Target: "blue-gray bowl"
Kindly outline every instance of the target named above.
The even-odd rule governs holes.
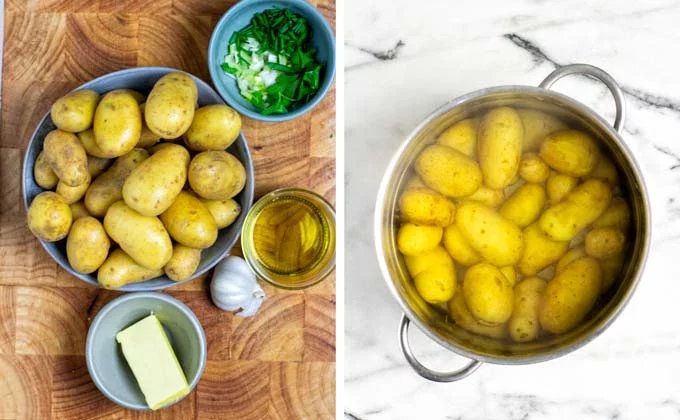
[[[326,94],[332,84],[335,73],[335,40],[333,31],[327,21],[319,11],[304,0],[244,0],[231,8],[224,14],[215,27],[210,40],[208,52],[208,63],[210,75],[214,86],[227,103],[240,113],[254,119],[265,121],[284,121],[296,118],[308,112],[317,105]],[[234,78],[226,74],[220,67],[228,50],[228,44],[232,34],[246,27],[250,22],[254,14],[274,7],[286,8],[304,17],[311,25],[313,33],[312,44],[317,51],[317,60],[325,64],[324,76],[317,93],[309,102],[294,110],[285,114],[263,115],[244,98],[240,94],[237,84]]]
[[[149,410],[144,397],[115,337],[118,332],[146,317],[153,312],[162,324],[186,378],[190,391],[195,388],[205,367],[207,358],[207,345],[205,333],[197,317],[185,304],[170,296],[158,293],[147,292],[126,294],[113,300],[103,307],[91,324],[86,341],[86,362],[89,374],[99,390],[112,401],[124,407],[136,410]],[[176,401],[165,406],[173,405]]]
[[[118,290],[125,291],[148,291],[162,289],[189,281],[205,273],[217,264],[231,249],[238,239],[246,214],[252,205],[254,194],[254,172],[252,158],[242,131],[238,138],[227,150],[242,162],[246,171],[246,184],[242,192],[234,198],[240,204],[242,211],[238,218],[231,226],[220,230],[216,244],[202,252],[199,267],[190,278],[181,282],[176,282],[164,276],[142,282],[125,285]],[[101,94],[114,89],[130,88],[147,94],[159,78],[168,73],[180,70],[162,67],[140,67],[113,72],[86,83],[76,89],[93,89]],[[35,197],[45,190],[36,184],[33,175],[33,169],[36,158],[42,149],[45,135],[57,127],[53,123],[48,112],[39,123],[28,145],[23,166],[23,194],[24,204],[27,208]],[[47,252],[59,265],[73,275],[88,283],[99,286],[95,273],[91,274],[81,274],[72,269],[66,256],[66,239],[56,242],[39,241]],[[210,104],[225,104],[219,95],[207,84],[195,76],[192,76],[197,86],[199,107]]]

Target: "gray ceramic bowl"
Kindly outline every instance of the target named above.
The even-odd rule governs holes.
[[[220,230],[216,244],[202,252],[200,265],[192,277],[182,282],[174,282],[165,275],[144,282],[126,285],[119,289],[123,291],[148,291],[162,289],[186,282],[203,274],[216,265],[230,250],[238,239],[245,217],[253,202],[254,190],[254,172],[252,159],[244,136],[242,132],[228,151],[242,162],[246,171],[246,184],[243,190],[235,199],[243,209],[237,220],[230,227]],[[147,94],[159,78],[168,73],[179,70],[161,67],[139,67],[111,73],[81,85],[78,89],[91,89],[101,93],[116,89],[125,88],[134,89]],[[34,163],[43,146],[44,139],[47,133],[56,128],[48,112],[39,123],[28,145],[23,168],[23,195],[24,203],[27,209],[35,196],[44,191],[35,181],[33,175]],[[88,283],[99,286],[95,273],[87,275],[76,272],[71,268],[66,255],[66,240],[52,243],[41,240],[42,245],[48,253],[61,266],[75,276]],[[198,101],[200,106],[211,104],[223,104],[224,102],[210,86],[196,77],[192,76],[198,88]]]
[[[89,373],[97,388],[112,401],[124,407],[136,410],[150,410],[115,338],[118,332],[144,318],[153,312],[162,324],[188,382],[191,391],[195,388],[205,367],[207,355],[207,347],[205,333],[197,317],[187,306],[176,299],[164,294],[148,292],[127,294],[112,300],[100,311],[91,324],[86,341],[86,362]]]
[[[228,10],[216,25],[210,40],[208,52],[208,63],[210,75],[213,83],[219,93],[227,102],[231,106],[240,113],[254,119],[265,121],[284,121],[293,119],[306,113],[316,106],[326,94],[332,84],[335,73],[335,40],[333,30],[320,12],[304,0],[243,0]],[[317,60],[326,64],[323,78],[317,93],[310,102],[286,114],[266,115],[260,114],[240,93],[235,79],[229,76],[220,68],[228,49],[228,44],[232,34],[246,27],[250,22],[254,14],[274,7],[286,8],[302,16],[309,22],[313,31],[312,44],[317,51]]]

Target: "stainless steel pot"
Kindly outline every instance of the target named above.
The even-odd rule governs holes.
[[[405,358],[418,374],[433,381],[450,382],[459,380],[471,374],[484,363],[507,364],[530,364],[557,358],[578,349],[599,335],[615,320],[631,297],[642,273],[648,252],[651,232],[650,209],[647,193],[641,172],[630,151],[620,136],[625,116],[623,92],[612,77],[599,68],[583,64],[575,64],[559,68],[549,75],[538,87],[526,86],[503,86],[479,90],[457,98],[437,110],[423,121],[403,143],[389,164],[378,194],[375,216],[375,244],[382,273],[390,290],[403,309],[399,332],[399,339]],[[575,126],[587,131],[600,140],[603,151],[609,155],[618,167],[624,192],[630,203],[632,221],[628,235],[632,242],[628,248],[626,261],[615,287],[606,294],[582,324],[566,334],[550,337],[531,343],[510,343],[473,334],[457,326],[442,309],[428,304],[420,298],[412,283],[396,245],[397,199],[417,155],[443,131],[454,123],[489,108],[499,106],[514,106],[538,109],[558,116]],[[598,79],[608,87],[616,103],[616,115],[613,127],[589,107],[567,96],[549,89],[552,84],[561,78],[572,74],[582,74]],[[411,351],[408,340],[408,327],[411,322],[433,340],[447,349],[471,360],[463,369],[448,372],[434,371],[421,364]]]

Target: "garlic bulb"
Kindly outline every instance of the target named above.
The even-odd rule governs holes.
[[[216,306],[223,310],[230,311],[242,310],[235,315],[243,317],[248,317],[254,315],[261,305],[265,297],[265,293],[257,282],[256,277],[244,259],[236,256],[228,256],[216,266],[210,286],[212,299]]]

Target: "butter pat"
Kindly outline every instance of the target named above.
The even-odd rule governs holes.
[[[150,408],[155,410],[188,394],[189,388],[184,374],[159,320],[152,314],[116,334],[116,341],[121,344],[122,351]]]

